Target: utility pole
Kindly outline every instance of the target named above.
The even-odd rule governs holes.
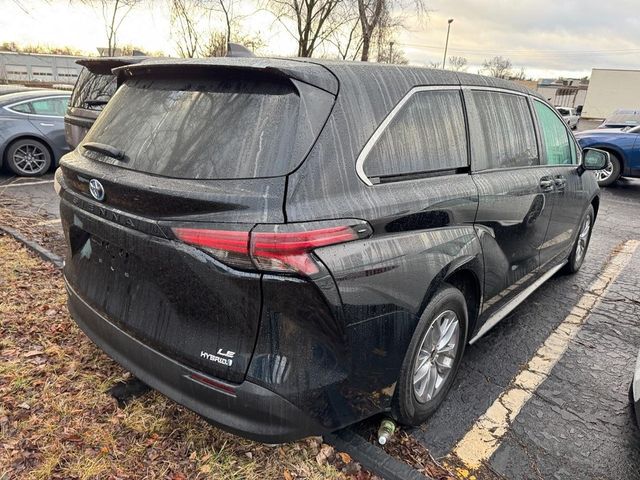
[[[445,69],[447,52],[448,46],[449,36],[450,32],[451,24],[454,20],[455,19],[451,18],[449,19],[448,20],[448,25],[446,39],[444,53],[442,65],[442,69]]]

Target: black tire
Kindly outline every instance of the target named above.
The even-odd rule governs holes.
[[[407,351],[401,368],[396,390],[393,401],[392,411],[397,421],[402,424],[414,426],[420,425],[435,412],[446,396],[454,381],[457,373],[467,340],[468,316],[465,298],[459,290],[445,283],[434,295],[423,312]],[[414,390],[414,372],[419,353],[426,335],[432,324],[447,312],[453,312],[457,315],[459,328],[457,330],[457,349],[450,369],[431,399],[427,401],[419,401]]]
[[[5,155],[5,161],[8,168],[15,174],[19,176],[30,177],[36,177],[45,174],[51,166],[52,161],[52,157],[48,147],[40,141],[28,138],[14,141],[7,149]]]
[[[568,274],[573,274],[580,270],[587,252],[590,243],[590,239],[595,218],[594,210],[592,205],[589,205],[582,217],[578,229],[578,233],[574,245],[568,258],[568,262],[563,269],[561,273]],[[586,238],[586,244],[583,245],[583,250],[579,252],[578,248],[581,241],[581,234],[585,225],[587,218],[589,219],[589,229]]]
[[[598,185],[601,187],[607,187],[613,184],[619,179],[621,174],[622,164],[618,156],[613,153],[610,153],[610,159],[612,167],[612,171],[610,175],[606,178],[602,180],[598,179]]]

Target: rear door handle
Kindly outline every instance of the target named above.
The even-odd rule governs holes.
[[[555,184],[554,180],[549,177],[542,177],[539,184],[542,191],[546,192],[551,191],[554,189]]]
[[[55,125],[52,123],[48,123],[40,122],[40,125],[46,127],[52,127]]]

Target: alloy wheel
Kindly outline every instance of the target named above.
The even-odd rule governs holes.
[[[46,159],[47,155],[39,146],[32,144],[25,144],[17,148],[13,155],[13,159],[16,169],[22,173],[28,175],[39,173],[46,167],[47,161]]]
[[[613,173],[613,165],[610,159],[604,169],[595,171],[594,173],[598,182],[602,182],[605,181],[610,178]]]
[[[450,310],[446,310],[437,317],[424,335],[417,357],[414,364],[413,383],[414,394],[417,401],[421,403],[426,403],[435,397],[448,377],[454,364],[459,345],[459,334],[460,326],[457,314]]]
[[[582,225],[579,235],[576,247],[575,261],[577,265],[581,262],[586,251],[590,233],[591,227],[591,216],[587,215]]]

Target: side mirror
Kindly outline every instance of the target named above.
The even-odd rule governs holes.
[[[605,151],[593,148],[585,148],[583,151],[583,168],[586,170],[601,170],[605,168],[610,162],[610,154]]]

